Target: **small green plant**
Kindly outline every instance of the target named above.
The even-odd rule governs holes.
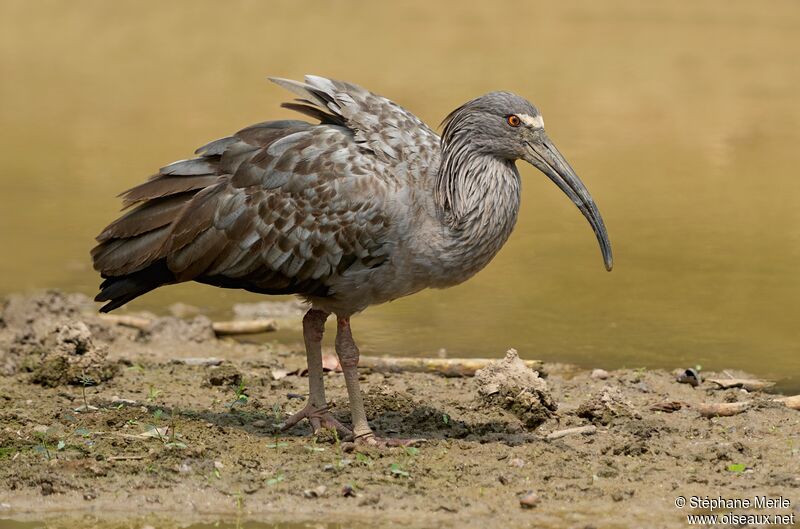
[[[305,445],[304,448],[309,451],[312,452],[322,452],[326,450],[324,449],[326,448],[317,446],[317,441],[315,436],[311,440],[311,444],[309,445]]]
[[[374,464],[374,461],[367,455],[359,452],[355,454],[355,458],[356,462],[365,466],[370,467]]]
[[[49,462],[52,458],[51,452],[51,448],[48,443],[49,429],[45,432],[36,432],[36,436],[40,439],[38,444],[34,446],[34,450],[39,453],[41,453]]]
[[[269,486],[274,486],[278,484],[283,481],[284,481],[285,477],[283,473],[278,473],[273,477],[267,480],[266,483]]]
[[[89,410],[89,407],[86,395],[86,387],[90,385],[94,385],[94,381],[83,372],[80,378],[82,394],[83,401],[85,410]]]
[[[147,401],[152,402],[156,400],[158,396],[162,393],[162,391],[158,389],[156,389],[153,385],[149,386],[147,397]]]
[[[246,395],[247,387],[245,384],[244,378],[243,377],[237,386],[235,392],[236,398],[233,403],[246,404],[249,398],[247,394]]]
[[[747,468],[745,464],[729,464],[726,468],[727,471],[735,473],[740,473],[744,472]]]
[[[244,499],[243,494],[240,489],[235,495],[236,505],[236,520],[235,529],[242,529],[242,517],[244,505]]]
[[[390,465],[389,469],[391,474],[397,476],[402,477],[406,477],[406,478],[410,477],[410,473],[402,468],[400,464],[395,462]]]
[[[274,404],[272,409],[273,413],[273,423],[272,425],[274,430],[273,441],[272,443],[267,445],[267,448],[276,449],[288,446],[288,443],[280,441],[279,433],[281,432],[282,424],[281,417],[282,419],[282,410],[278,403]]]
[[[445,425],[449,425],[451,420],[448,414],[443,414],[442,417],[443,422]]]

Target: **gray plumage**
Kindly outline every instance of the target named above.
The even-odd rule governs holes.
[[[280,79],[272,80],[300,97],[284,106],[319,121],[318,125],[292,120],[263,122],[197,149],[198,158],[171,163],[146,182],[123,193],[123,206],[133,208],[101,232],[91,257],[104,280],[96,300],[108,302],[100,310],[108,312],[161,285],[191,281],[267,294],[300,294],[312,304],[302,323],[309,371],[309,398],[305,407],[286,420],[286,429],[307,418],[315,431],[322,427],[334,428],[358,442],[381,445],[406,442],[376,438],[367,422],[357,371],[359,353],[351,331],[349,316],[374,304],[386,302],[429,287],[442,288],[463,282],[488,264],[509,237],[519,212],[520,178],[514,162],[522,158],[542,171],[572,199],[596,231],[607,269],[611,269],[611,251],[603,221],[587,190],[544,132],[540,112],[520,96],[497,91],[469,101],[446,117],[441,139],[419,119],[391,101],[348,83],[308,75],[303,83]],[[353,423],[351,431],[329,413],[324,389],[321,344],[326,319],[333,312],[337,317],[336,349],[345,378]]]
[[[269,294],[297,293],[326,311],[347,314],[430,287],[446,287],[464,281],[487,264],[510,235],[519,210],[520,178],[513,161],[526,157],[526,142],[518,140],[519,128],[508,126],[507,115],[538,117],[538,111],[524,99],[506,92],[494,92],[473,100],[452,112],[445,120],[442,139],[416,117],[389,100],[348,83],[308,75],[304,83],[280,79],[272,80],[301,98],[285,106],[321,121],[317,125],[291,120],[259,123],[197,149],[198,158],[176,162],[161,169],[155,177],[122,194],[124,207],[136,206],[106,228],[97,238],[99,244],[92,252],[95,267],[106,279],[97,300],[110,302],[102,310],[111,310],[162,284],[193,281]]]

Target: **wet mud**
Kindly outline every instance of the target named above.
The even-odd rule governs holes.
[[[342,524],[346,526],[461,527],[685,527],[688,510],[675,508],[676,496],[746,497],[782,495],[793,502],[787,512],[797,512],[800,493],[800,412],[774,401],[774,395],[703,382],[696,386],[677,382],[675,372],[628,369],[595,373],[547,363],[540,374],[528,369],[513,352],[490,351],[499,360],[470,377],[447,377],[429,373],[363,371],[361,379],[369,421],[379,435],[426,439],[416,447],[383,449],[354,447],[330,434],[312,437],[307,423],[283,433],[279,427],[288,414],[301,408],[307,391],[302,346],[216,337],[208,319],[182,306],[180,316],[161,317],[146,331],[108,323],[95,314],[96,305],[82,296],[51,292],[32,296],[13,296],[2,303],[0,322],[0,520],[47,520],[54,527],[89,515],[114,522],[154,516],[165,526],[182,526],[212,520]],[[329,371],[325,381],[335,417],[348,423],[347,395],[341,373]],[[751,402],[745,411],[732,416],[704,418],[696,410],[701,404]],[[301,306],[239,307],[242,317],[300,314]],[[704,378],[746,377],[746,374],[703,372]]]

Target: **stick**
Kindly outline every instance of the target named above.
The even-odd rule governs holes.
[[[800,410],[800,395],[791,396],[772,399],[776,402],[782,403],[787,407],[796,410]]]
[[[749,391],[759,391],[765,389],[774,385],[774,382],[767,381],[756,379],[707,379],[707,381],[718,385],[722,389],[727,389],[740,387]]]
[[[231,335],[252,334],[276,331],[278,327],[275,321],[270,319],[255,319],[257,320],[226,321],[216,322],[212,323],[213,330],[218,335]]]
[[[555,431],[547,435],[546,438],[549,440],[554,440],[571,435],[580,434],[587,435],[594,434],[597,430],[596,426],[592,425],[585,425],[587,426],[576,427]]]
[[[269,332],[277,330],[277,325],[275,321],[270,319],[258,319],[254,320],[228,321],[212,322],[212,328],[217,335],[232,335],[251,334]],[[100,319],[115,324],[133,328],[145,331],[149,331],[153,321],[152,319],[128,315],[99,314]]]
[[[368,368],[378,372],[397,372],[401,371],[433,373],[451,377],[458,377],[473,376],[477,370],[484,368],[497,359],[475,358],[443,358],[381,357],[361,356],[358,366]],[[528,360],[524,363],[530,368],[536,370],[541,370],[543,363],[538,360]]]
[[[721,416],[731,416],[739,414],[750,408],[751,401],[742,401],[744,402],[722,403],[703,403],[695,405],[695,407],[701,416],[709,418]]]
[[[98,314],[99,318],[110,323],[134,328],[145,331],[148,330],[152,322],[150,319],[141,317],[126,315]]]

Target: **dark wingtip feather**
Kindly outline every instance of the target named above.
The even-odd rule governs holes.
[[[155,262],[143,270],[122,276],[112,277],[105,277],[100,286],[100,291],[93,299],[98,302],[110,302],[100,308],[100,312],[109,312],[158,287],[175,282],[175,277],[167,266],[165,260],[161,259]]]

